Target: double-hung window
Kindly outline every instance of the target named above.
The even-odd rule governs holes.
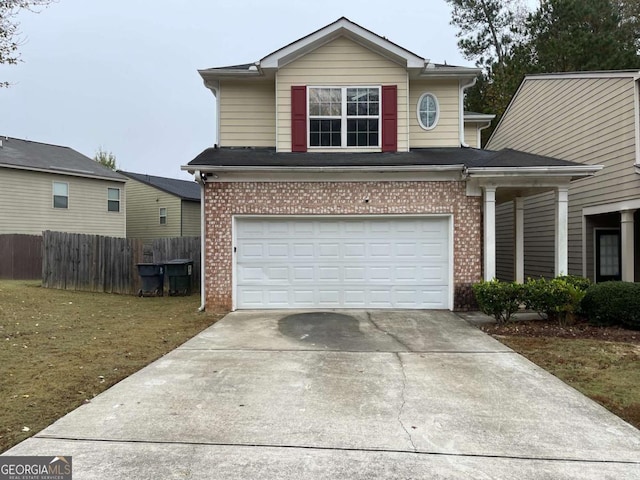
[[[66,209],[68,208],[69,186],[68,182],[53,182],[53,208],[57,208]]]
[[[120,212],[120,188],[108,188],[108,200],[107,204],[109,212]]]
[[[309,147],[380,147],[380,87],[308,87]]]
[[[165,207],[160,207],[159,210],[159,224],[162,225],[166,225],[167,223],[167,208]]]

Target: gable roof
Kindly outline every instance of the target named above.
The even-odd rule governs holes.
[[[68,147],[37,142],[9,137],[0,136],[0,167],[47,172],[59,174],[125,182],[125,177],[101,165],[92,159]]]
[[[460,67],[433,63],[426,59],[353,22],[345,17],[341,18],[269,54],[256,62],[252,63],[198,70],[205,81],[214,80],[220,77],[263,77],[267,72],[274,71],[339,37],[345,37],[415,72],[419,76],[439,77],[460,76],[475,77],[482,71],[478,68]]]
[[[550,80],[555,81],[583,80],[588,79],[604,80],[616,78],[627,78],[636,81],[640,79],[640,70],[613,70],[609,71],[594,71],[564,72],[529,74],[524,77],[511,99],[494,130],[488,140],[486,146],[490,146],[495,135],[500,130],[503,123],[510,113],[510,111],[527,83],[538,81],[546,81]]]
[[[194,181],[176,179],[129,172],[119,170],[118,172],[130,178],[170,194],[177,196],[184,200],[193,201],[200,201],[200,186]]]

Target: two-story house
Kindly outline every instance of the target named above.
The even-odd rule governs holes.
[[[0,234],[23,234],[40,235],[45,230],[122,237],[126,235],[125,210],[126,206],[125,191],[126,178],[76,151],[67,147],[8,137],[0,137]]]
[[[203,307],[220,306],[233,309],[272,308],[351,308],[466,309],[472,301],[471,285],[481,279],[495,277],[495,204],[530,191],[557,191],[559,218],[555,232],[561,249],[566,235],[566,193],[570,180],[594,174],[599,168],[510,150],[491,152],[478,149],[479,132],[493,117],[463,111],[464,91],[475,83],[479,69],[435,64],[344,18],[340,19],[268,55],[257,62],[198,71],[216,98],[219,141],[182,168],[194,173],[203,190]],[[566,257],[559,255],[557,268],[566,270]]]
[[[587,165],[604,164],[604,170],[594,178],[586,178],[572,184],[569,190],[568,233],[568,272],[584,276],[596,282],[610,280],[640,281],[640,71],[624,71],[563,73],[526,76],[489,141],[487,147],[495,149],[508,147],[540,155],[547,155]],[[553,276],[553,229],[554,225],[553,198],[550,194],[541,194],[506,203],[498,209],[498,240],[501,245],[497,259],[499,276],[506,279],[513,277],[513,207],[523,211],[525,240],[523,265],[518,268],[523,277]]]
[[[127,185],[127,205],[126,212],[127,238],[138,238],[149,244],[156,238],[194,236],[200,235],[200,223],[201,219],[200,204],[200,187],[196,182],[144,174],[122,171],[117,171],[128,178]]]

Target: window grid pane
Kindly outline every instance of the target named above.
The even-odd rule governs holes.
[[[619,246],[617,233],[613,235],[602,235],[600,238],[600,274],[604,276],[617,276],[620,274],[619,265]]]
[[[322,87],[320,88],[309,88],[309,147],[339,147],[343,146],[364,147],[379,146],[380,114],[380,87],[344,87],[336,88]],[[343,137],[346,138],[346,145],[343,145]]]
[[[347,122],[347,146],[378,146],[378,127],[379,123],[377,119],[349,119]]]
[[[437,116],[437,104],[434,97],[430,94],[425,94],[422,98],[420,102],[419,111],[420,120],[424,128],[432,128],[435,124]]]

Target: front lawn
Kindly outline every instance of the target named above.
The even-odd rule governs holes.
[[[481,328],[503,343],[597,402],[636,427],[640,429],[640,332],[617,327],[594,327],[582,322],[566,327],[560,327],[556,323],[543,320],[518,321],[503,325],[486,325]]]
[[[39,282],[10,281],[0,280],[0,452],[34,434],[65,414],[181,344],[221,318],[225,312],[197,313],[200,296],[144,298],[111,294],[76,292],[41,288]]]

